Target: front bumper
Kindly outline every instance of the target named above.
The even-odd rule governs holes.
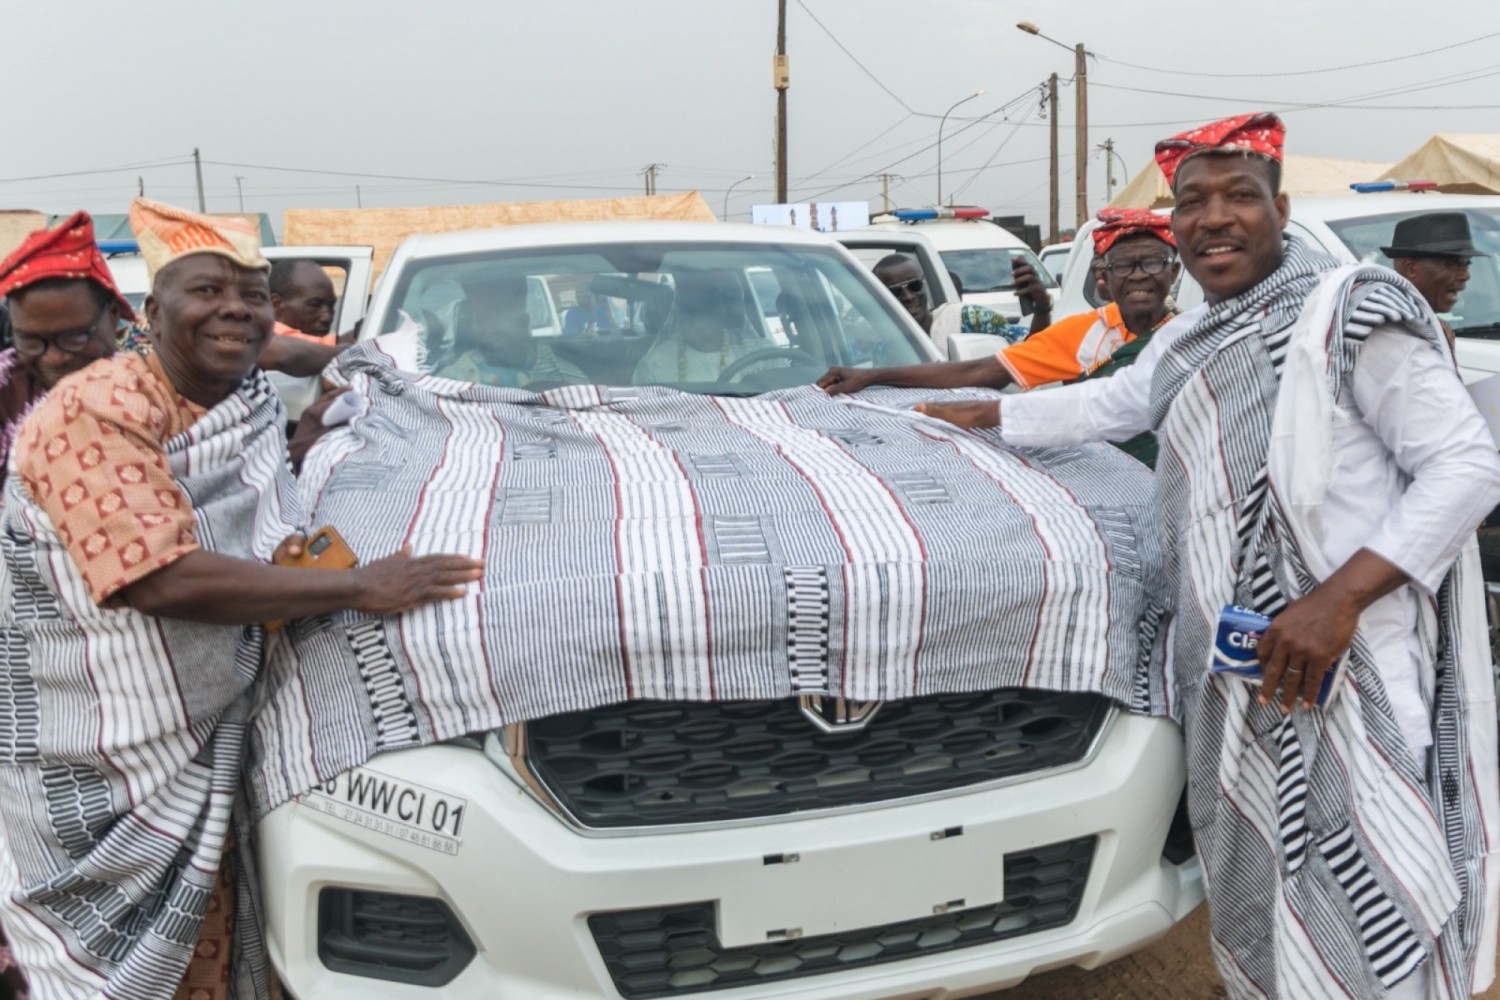
[[[261,821],[258,838],[271,956],[292,997],[357,995],[375,1000],[413,1000],[424,997],[581,1000],[619,995],[590,925],[591,914],[710,902],[726,947],[749,947],[776,933],[812,938],[929,915],[945,904],[964,909],[1000,902],[1003,856],[1087,837],[1097,838],[1088,877],[1071,923],[990,944],[750,986],[681,994],[735,1000],[770,997],[844,998],[960,997],[1013,984],[1036,972],[1072,964],[1092,967],[1129,953],[1161,935],[1203,899],[1197,864],[1172,865],[1160,853],[1184,780],[1181,737],[1171,722],[1116,715],[1088,764],[1019,783],[916,802],[888,802],[857,810],[722,828],[687,827],[667,832],[590,836],[567,827],[476,750],[445,746],[386,754],[362,770],[466,801],[460,839],[418,836],[362,813],[332,809],[328,798],[287,803]],[[437,989],[333,972],[319,959],[318,896],[330,886],[439,898],[447,903],[477,948],[477,954],[452,981]]]

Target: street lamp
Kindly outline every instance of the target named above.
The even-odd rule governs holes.
[[[1071,47],[1041,32],[1038,26],[1030,22],[1023,21],[1015,25],[1019,30],[1046,40],[1065,49],[1070,49],[1075,53],[1076,131],[1075,165],[1077,226],[1081,228],[1088,220],[1087,191],[1087,163],[1089,152],[1087,137],[1087,82],[1086,59],[1088,54],[1082,42]]]
[[[725,193],[724,200],[723,221],[728,221],[729,209],[729,201],[730,195],[734,189],[740,184],[754,179],[755,175],[750,174],[732,183]]]
[[[984,95],[986,91],[982,88],[974,93],[956,102],[944,113],[940,121],[937,143],[937,201],[940,207],[942,203],[942,145],[943,129],[947,118],[956,108],[969,101]]]

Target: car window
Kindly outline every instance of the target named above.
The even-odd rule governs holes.
[[[1470,281],[1447,317],[1456,335],[1500,339],[1500,210],[1482,209],[1462,209],[1469,221],[1474,243],[1481,252],[1490,256],[1472,258],[1470,266]],[[1338,220],[1328,220],[1327,224],[1358,260],[1387,265],[1392,264],[1379,247],[1390,245],[1395,225],[1402,220],[1431,212],[1433,208],[1425,208],[1408,211]]]
[[[506,251],[410,261],[401,269],[389,308],[375,329],[388,334],[414,322],[424,342],[425,370],[444,377],[512,387],[548,388],[558,384],[663,385],[698,392],[748,394],[809,383],[831,365],[903,365],[927,361],[900,308],[864,273],[831,247],[685,243],[681,244],[627,244]]]
[[[1031,265],[1048,288],[1057,288],[1057,282],[1031,251],[1024,248],[985,248],[943,251],[940,255],[945,267],[958,276],[965,294],[1008,291],[1013,289],[1012,260],[1018,258]]]

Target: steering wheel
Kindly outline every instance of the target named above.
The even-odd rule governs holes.
[[[811,366],[823,366],[824,362],[803,349],[793,346],[760,348],[733,361],[721,372],[716,381],[720,383],[729,382],[757,363],[773,359],[786,359],[795,364],[799,359]]]

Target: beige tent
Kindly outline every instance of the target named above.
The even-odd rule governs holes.
[[[49,216],[45,213],[27,210],[0,210],[0,259],[5,258],[20,245],[31,232],[47,227]]]
[[[1392,168],[1385,163],[1288,154],[1283,160],[1282,188],[1293,196],[1351,194],[1349,183],[1376,180]],[[1160,169],[1153,159],[1108,203],[1112,207],[1133,207],[1166,208],[1173,204],[1172,194]]]
[[[1500,134],[1437,134],[1382,174],[1382,178],[1436,181],[1439,191],[1460,194],[1500,194]]]
[[[289,210],[285,213],[284,243],[289,246],[352,245],[373,247],[375,272],[378,276],[398,244],[410,235],[543,222],[626,220],[691,220],[714,221],[716,217],[696,191],[682,194],[596,199],[381,209]]]

